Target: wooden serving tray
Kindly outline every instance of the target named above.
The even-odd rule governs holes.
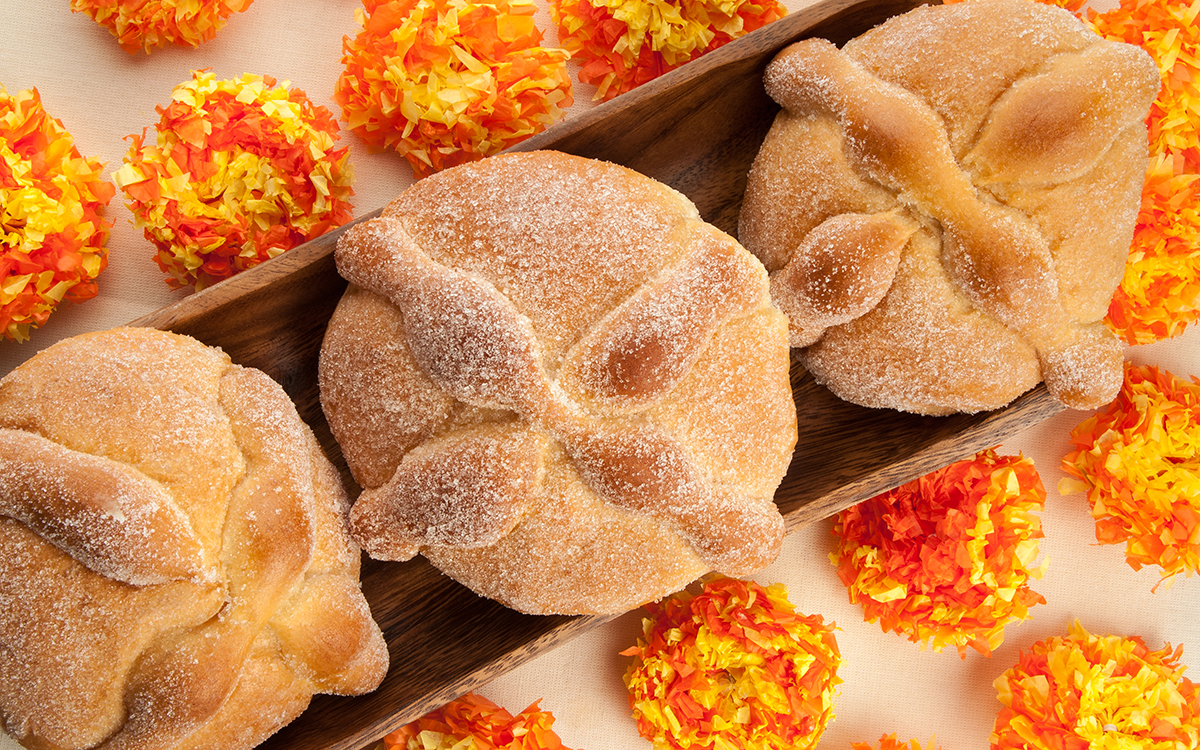
[[[760,80],[765,66],[779,49],[803,37],[822,36],[839,44],[920,3],[915,0],[822,0],[612,101],[565,122],[518,146],[517,150],[554,149],[623,164],[675,187],[695,201],[705,219],[734,235],[747,171],[778,108],[765,94]],[[351,698],[318,695],[304,714],[268,741],[263,748],[358,750],[435,707],[604,622],[608,617],[525,616],[473,594],[419,558],[402,564],[364,561],[362,587],[390,647],[391,668],[382,686],[371,695]],[[1040,386],[1004,409],[986,414],[933,418],[862,408],[839,401],[796,365],[791,374],[799,420],[799,446],[776,498],[790,531],[826,517],[854,503],[1002,441],[1060,410]],[[299,247],[267,263],[134,322],[140,325],[172,330],[224,349],[236,363],[265,370],[282,385],[342,473],[353,496],[357,491],[321,411],[316,380],[317,360],[325,326],[346,285],[334,268],[332,249],[341,229]]]

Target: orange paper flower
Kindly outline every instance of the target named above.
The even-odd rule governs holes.
[[[1175,159],[1159,154],[1152,157],[1143,190],[1142,202],[1130,256],[1127,262],[1123,279],[1112,300],[1106,323],[1129,344],[1143,344],[1179,336],[1200,314],[1200,276],[1197,265],[1200,260],[1200,216],[1196,205],[1200,202],[1200,175],[1180,173]]]
[[[1200,317],[1200,137],[1200,3],[1195,0],[1123,0],[1118,7],[1104,13],[1088,12],[1088,19],[1095,32],[1109,39],[1142,46],[1157,63],[1163,85],[1148,117],[1151,158],[1131,253],[1121,285],[1111,304],[1107,322],[1110,327],[1130,344],[1142,344],[1177,336]]]
[[[233,13],[245,11],[254,0],[71,0],[71,11],[85,13],[110,31],[123,49],[131,54],[143,49],[146,53],[169,44],[196,47],[211,39]]]
[[[355,39],[344,38],[343,70],[334,94],[348,126],[368,144],[397,150],[410,164],[417,177],[494,154],[539,132],[561,119],[573,100],[565,50],[540,47],[542,32],[534,25],[532,0],[497,0],[472,4],[465,0],[364,0],[365,9],[356,13],[362,30]]]
[[[1183,676],[1184,667],[1179,664],[1183,647],[1172,650],[1169,644],[1160,651],[1150,651],[1139,637],[1094,636],[1076,622],[1066,637],[1053,636],[1020,653],[1017,664],[996,679],[994,685],[1003,708],[999,711],[990,740],[992,750],[1193,750],[1200,745],[1200,695],[1195,684]]]
[[[597,84],[596,99],[609,100],[725,44],[786,15],[786,7],[775,0],[552,0],[551,11],[562,45],[584,64],[578,74],[581,82]]]
[[[115,193],[113,185],[103,179],[101,162],[81,155],[61,121],[48,115],[36,89],[22,91],[13,96],[0,84],[0,331],[7,340],[27,341],[30,329],[40,327],[62,301],[81,302],[97,295],[96,277],[106,268],[107,260],[106,242],[112,224],[99,216]]]
[[[333,147],[339,130],[328,110],[311,102],[302,91],[277,84],[272,77],[246,74],[237,79],[218,81],[212,73],[198,70],[190,81],[175,87],[170,105],[157,107],[160,118],[153,142],[134,134],[123,167],[113,176],[127,197],[137,225],[157,248],[156,260],[173,288],[191,285],[200,290],[346,223],[351,217],[352,174],[346,149]]]
[[[1029,618],[1029,608],[1046,600],[1028,587],[1030,579],[1040,578],[1045,566],[1033,567],[1042,534],[1040,520],[1034,513],[1044,508],[1045,490],[1032,462],[1022,457],[999,456],[992,450],[987,450],[844,510],[836,519],[833,530],[839,545],[830,557],[853,602],[862,605],[866,622],[878,621],[884,631],[905,635],[913,643],[929,643],[935,652],[953,644],[964,659],[967,645],[987,656],[1003,641],[1005,624]]]
[[[1200,381],[1186,382],[1156,367],[1127,364],[1122,389],[1110,405],[1078,425],[1071,433],[1072,450],[1063,458],[1063,469],[1072,476],[1060,481],[1059,493],[1085,492],[1095,521],[1096,539],[1102,544],[1126,543],[1126,561],[1137,571],[1144,565],[1157,565],[1163,569],[1164,580],[1184,571],[1189,576],[1200,568],[1200,459]]]
[[[781,583],[764,588],[753,582],[716,577],[705,582],[702,593],[694,596],[683,592],[646,608],[651,615],[643,620],[643,640],[621,654],[637,657],[624,676],[640,734],[658,747],[679,750],[698,748],[775,750],[814,748],[833,714],[832,703],[841,658],[832,629],[819,615],[804,616],[795,612]]]
[[[914,739],[906,743],[898,741],[895,733],[881,737],[878,744],[877,750],[923,750],[919,741]],[[877,749],[869,743],[852,743],[852,750],[875,750]],[[932,738],[924,750],[942,750],[940,746],[936,746]]]
[[[385,749],[415,750],[567,750],[552,729],[554,718],[551,713],[539,710],[537,701],[516,716],[483,697],[469,693],[386,736],[383,742]]]

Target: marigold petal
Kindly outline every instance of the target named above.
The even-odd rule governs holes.
[[[936,745],[932,737],[926,748],[923,749],[919,741],[914,739],[907,742],[898,741],[895,733],[881,736],[877,746],[878,750],[941,750],[940,746]],[[876,747],[867,742],[857,742],[852,744],[852,750],[876,750]]]

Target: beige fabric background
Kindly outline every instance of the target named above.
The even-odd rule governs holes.
[[[1152,568],[1136,573],[1123,562],[1122,548],[1097,546],[1083,496],[1059,497],[1055,491],[1070,429],[1087,415],[1068,411],[1001,446],[1004,453],[1022,452],[1033,459],[1049,492],[1041,551],[1049,560],[1048,576],[1034,587],[1049,603],[1033,609],[1033,619],[1008,629],[1005,644],[989,659],[971,652],[964,662],[954,652],[932,653],[862,621],[861,610],[851,605],[826,556],[830,550],[829,520],[793,533],[777,563],[754,578],[762,582],[785,582],[798,609],[836,622],[844,662],[835,718],[818,746],[823,750],[848,750],[850,741],[876,741],[883,732],[926,741],[934,736],[946,750],[985,749],[998,704],[991,681],[1015,662],[1017,652],[1042,638],[1064,633],[1076,617],[1093,632],[1143,636],[1151,647],[1184,643],[1184,663],[1200,665],[1200,578],[1180,578],[1172,588],[1150,592],[1158,577]],[[105,160],[109,173],[119,167],[128,144],[122,138],[156,122],[155,106],[167,102],[173,86],[190,78],[190,70],[209,67],[221,78],[252,72],[287,80],[338,115],[331,96],[339,73],[342,36],[355,34],[354,11],[360,0],[257,0],[247,12],[234,16],[214,40],[196,50],[175,48],[131,56],[120,49],[110,34],[85,16],[69,12],[69,0],[1,0],[0,5],[0,81],[12,92],[37,86],[50,113],[63,120],[84,153]],[[640,629],[640,614],[635,611],[494,681],[479,692],[516,712],[538,699],[557,717],[556,730],[570,748],[648,749],[630,717],[621,676],[630,660],[617,653],[634,644]],[[117,198],[108,211],[116,224],[109,243],[110,267],[100,279],[101,294],[90,302],[59,312],[24,345],[0,340],[0,374],[60,338],[124,323],[184,296],[169,291],[152,259],[152,248],[130,224],[131,216]],[[391,153],[370,153],[353,135],[344,134],[356,172],[356,211],[364,214],[385,204],[412,181],[407,164]],[[1200,335],[1193,332],[1181,339],[1130,350],[1130,359],[1159,364],[1180,376],[1200,372]],[[577,85],[575,112],[590,107],[591,89]],[[0,750],[17,747],[10,739],[0,736]],[[548,29],[548,14],[543,11],[538,23]],[[788,0],[794,10],[809,0]]]

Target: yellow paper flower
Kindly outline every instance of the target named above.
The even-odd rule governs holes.
[[[830,557],[853,602],[863,606],[865,622],[879,622],[884,632],[895,632],[938,651],[950,644],[963,656],[968,645],[986,656],[1003,642],[1005,625],[1029,618],[1029,608],[1046,600],[1028,587],[1030,580],[1040,578],[1047,564],[1033,566],[1042,533],[1040,519],[1034,514],[1045,506],[1045,489],[1031,461],[1020,456],[998,456],[994,450],[987,450],[855,505],[839,514],[832,529],[839,545]]]
[[[597,84],[596,99],[609,100],[725,44],[786,15],[786,7],[775,0],[553,0],[550,9],[563,46],[584,64],[579,72],[580,81]]]
[[[703,592],[694,596],[683,592],[646,608],[651,615],[643,620],[643,640],[621,654],[637,657],[624,676],[640,734],[660,749],[773,750],[814,748],[833,714],[832,704],[841,660],[832,625],[826,625],[820,615],[806,616],[796,613],[781,583],[764,588],[755,583],[715,576],[704,583]]]
[[[564,109],[572,104],[570,77],[566,69],[567,51],[541,47],[542,33],[535,25],[533,0],[495,0],[475,3],[464,0],[364,0],[365,8],[356,13],[362,30],[355,39],[344,38],[343,71],[334,94],[348,127],[370,145],[394,149],[408,161],[417,177],[494,154],[535,134],[565,117]]]
[[[991,750],[1193,750],[1200,746],[1200,692],[1195,684],[1183,676],[1182,647],[1150,651],[1139,637],[1094,636],[1076,622],[1066,637],[1055,636],[1039,642],[1019,654],[1018,663],[995,680],[994,685],[1003,708],[998,713],[990,740]]]
[[[275,82],[272,77],[246,74],[234,80],[217,80],[211,72],[196,71],[191,80],[174,88],[170,105],[156,108],[160,116],[154,141],[146,141],[146,134],[129,136],[132,143],[121,168],[113,177],[128,199],[137,225],[157,249],[156,260],[171,286],[204,288],[320,235],[350,220],[353,175],[345,148],[335,148],[339,130],[328,110],[312,103],[302,91]]]
[[[1085,492],[1095,521],[1096,538],[1102,544],[1126,543],[1126,561],[1137,571],[1145,564],[1162,567],[1164,580],[1182,572],[1190,576],[1200,568],[1200,381],[1187,382],[1157,368],[1127,364],[1122,389],[1112,404],[1077,425],[1071,433],[1072,450],[1063,458],[1063,470],[1071,476],[1059,482],[1060,494]]]
[[[41,326],[62,301],[81,302],[97,295],[96,277],[107,267],[106,241],[112,224],[99,215],[115,193],[113,185],[103,179],[100,161],[82,156],[62,122],[48,115],[35,88],[12,95],[0,84],[0,331],[7,340],[27,341],[31,329]]]
[[[194,48],[211,39],[233,13],[245,11],[254,0],[71,0],[71,11],[85,13],[110,31],[123,49],[131,54],[143,49],[147,53],[170,44]]]

